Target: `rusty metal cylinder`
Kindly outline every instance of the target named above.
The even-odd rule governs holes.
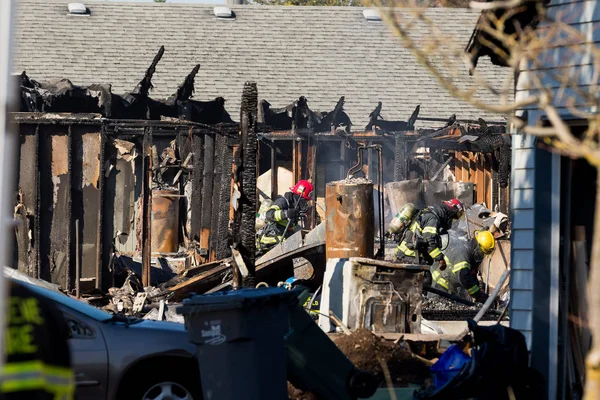
[[[152,197],[151,226],[151,249],[152,253],[174,253],[178,251],[179,245],[178,241],[179,231],[179,190],[152,190]]]
[[[326,185],[326,224],[325,228],[326,258],[373,257],[374,253],[374,216],[373,183],[365,179],[357,178],[353,179],[331,182]]]

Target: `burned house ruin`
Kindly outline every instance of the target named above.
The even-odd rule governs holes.
[[[119,271],[134,271],[144,278],[144,284],[155,285],[194,267],[196,281],[205,284],[184,289],[201,293],[231,279],[231,266],[215,262],[231,257],[232,245],[250,262],[248,218],[252,206],[245,195],[261,200],[283,194],[298,179],[311,179],[316,188],[316,204],[305,228],[314,228],[324,217],[326,183],[346,178],[349,168],[359,163],[358,174],[375,182],[376,197],[390,183],[409,180],[419,187],[435,187],[433,198],[420,196],[425,204],[455,194],[455,186],[466,187],[470,203],[485,202],[491,209],[508,210],[508,179],[510,147],[505,137],[506,124],[446,96],[420,65],[388,33],[381,22],[366,21],[358,9],[293,8],[282,17],[275,7],[237,6],[233,21],[216,17],[211,6],[193,5],[119,4],[90,1],[88,17],[69,15],[65,3],[57,1],[24,0],[29,9],[17,23],[17,31],[40,30],[36,37],[29,35],[19,42],[16,65],[21,91],[21,110],[13,116],[21,135],[19,178],[14,216],[22,222],[17,230],[17,265],[23,272],[50,280],[71,291],[111,288]],[[454,9],[431,9],[431,18],[445,22],[444,29],[466,33],[477,18],[476,13]],[[148,43],[136,43],[127,35],[120,44],[106,42],[100,32],[118,26]],[[154,39],[184,17],[189,21],[189,36],[168,35],[155,44]],[[49,43],[40,26],[60,33],[65,26],[86,33],[79,38],[57,36]],[[348,44],[348,32],[356,33],[353,43],[383,55],[376,60]],[[302,46],[289,46],[290,31],[306,36]],[[394,210],[388,195],[383,207],[389,221]],[[61,58],[48,50],[59,46],[68,54]],[[243,92],[254,93],[256,100],[242,102]],[[381,70],[382,79],[370,79],[370,70]],[[325,27],[314,35],[308,35],[310,25]],[[258,93],[244,85],[249,80],[256,81]],[[366,146],[362,164],[358,162],[358,148]],[[247,131],[259,140],[255,144],[240,132]],[[467,70],[459,83],[470,86]],[[251,32],[269,32],[258,40]],[[256,179],[254,197],[248,183]],[[333,60],[344,60],[343,72]],[[89,34],[95,38],[93,44],[84,41]],[[294,272],[287,263],[283,275]],[[269,42],[270,51],[264,51],[264,40]],[[381,148],[381,166],[376,149]]]

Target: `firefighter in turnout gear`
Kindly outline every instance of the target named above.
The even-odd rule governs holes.
[[[50,302],[20,283],[9,280],[8,285],[10,292],[7,310],[7,326],[5,332],[5,362],[0,380],[0,397],[6,399],[73,400],[75,388],[68,341],[69,329],[61,312]]]
[[[493,235],[488,231],[475,231],[474,237],[468,241],[458,240],[447,250],[446,259],[447,268],[442,272],[436,265],[431,267],[432,276],[436,288],[444,290],[452,294],[460,294],[458,289],[461,287],[477,302],[483,303],[488,299],[488,295],[481,290],[477,276],[480,265],[486,255],[490,255],[495,250],[495,240]]]
[[[313,191],[313,187],[311,183],[305,180],[300,180],[295,186],[291,187],[289,192],[286,192],[283,196],[276,199],[266,213],[266,224],[258,233],[259,238],[258,243],[258,248],[261,253],[265,253],[275,245],[283,241],[293,233],[301,216],[306,214],[310,207],[311,195]]]
[[[461,218],[464,213],[464,205],[457,199],[452,199],[448,201],[443,201],[441,205],[431,206],[424,209],[419,212],[415,219],[405,231],[401,241],[397,248],[396,256],[399,258],[406,257],[412,258],[418,257],[428,265],[432,265],[434,261],[438,262],[441,270],[445,269],[446,262],[443,254],[441,250],[441,239],[440,234],[451,228],[453,221]]]

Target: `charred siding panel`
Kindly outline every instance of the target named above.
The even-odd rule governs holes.
[[[68,128],[64,126],[44,126],[40,131],[40,159],[39,163],[40,177],[40,276],[64,287],[68,287],[69,257],[69,238],[70,234],[69,213],[70,184],[69,179],[69,143],[67,132]]]
[[[214,253],[215,259],[220,259],[228,256],[228,243],[227,239],[229,216],[229,202],[231,175],[231,165],[232,151],[227,144],[227,138],[222,135],[217,135],[215,139],[215,151],[213,200],[212,205],[211,238],[211,253]]]
[[[73,164],[74,183],[72,202],[73,220],[79,219],[79,228],[81,264],[81,278],[96,278],[96,253],[97,237],[99,233],[98,219],[99,199],[100,150],[101,138],[97,128],[88,133],[91,129],[79,127],[73,131],[73,156],[75,160]]]
[[[192,139],[193,164],[192,179],[192,195],[190,200],[192,217],[191,222],[191,239],[199,241],[202,224],[202,210],[203,188],[203,162],[204,156],[203,149],[204,137],[195,134]]]
[[[138,243],[137,229],[141,215],[139,208],[141,192],[141,176],[142,168],[140,155],[142,150],[141,139],[137,138],[113,139],[111,143],[107,144],[107,148],[111,155],[110,163],[114,166],[106,180],[105,210],[107,206],[112,212],[105,214],[105,220],[112,218],[113,228],[105,231],[113,236],[105,239],[110,243],[114,241],[116,250],[120,252],[132,253],[141,249],[141,243]]]

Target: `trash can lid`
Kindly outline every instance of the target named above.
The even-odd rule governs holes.
[[[248,288],[242,289],[203,295],[195,295],[184,300],[181,307],[176,310],[178,314],[189,312],[193,309],[203,308],[208,306],[209,308],[216,307],[221,309],[226,308],[241,308],[259,304],[274,303],[291,303],[297,299],[298,295],[298,290],[288,290],[277,287],[269,287],[254,289]]]

